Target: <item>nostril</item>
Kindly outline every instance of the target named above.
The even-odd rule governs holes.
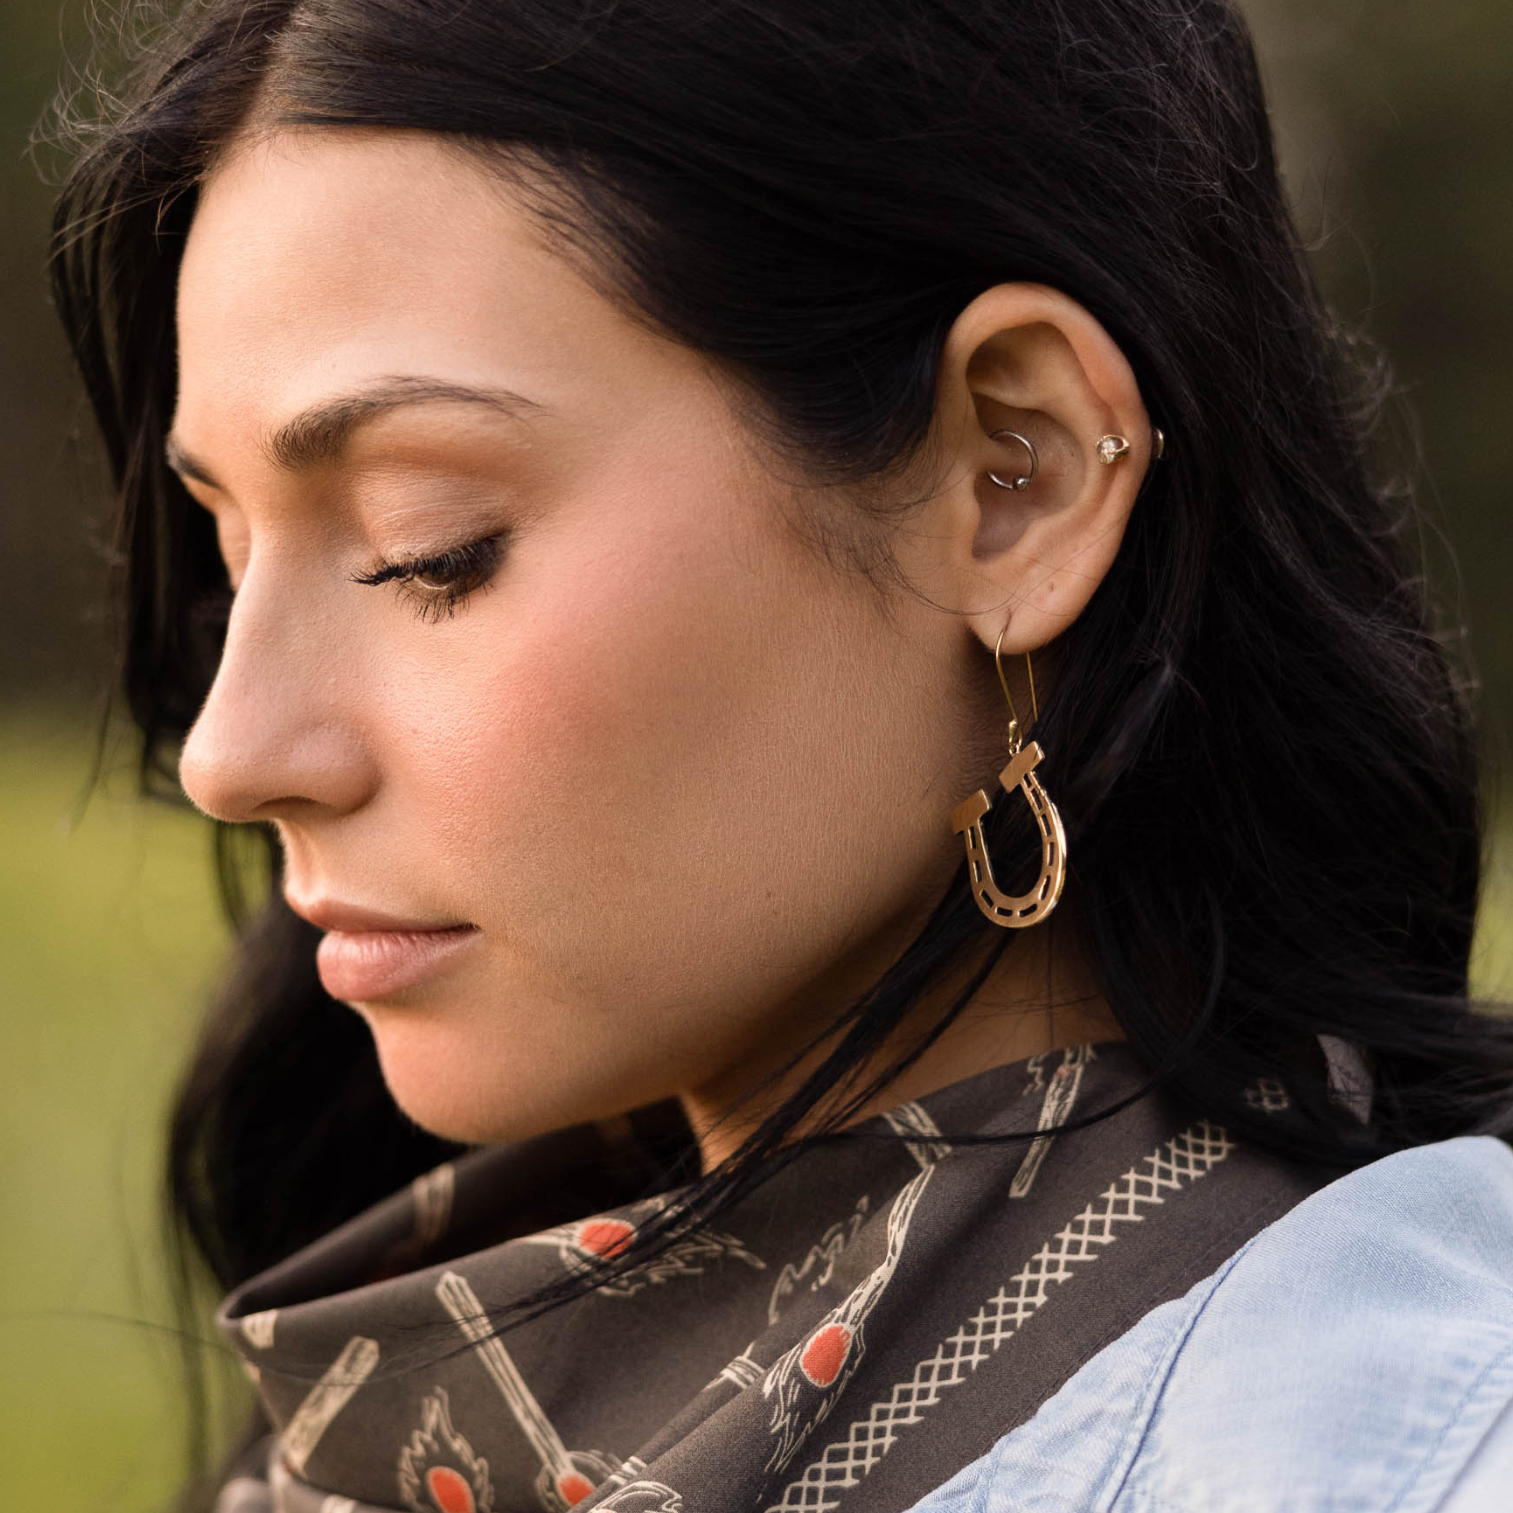
[[[308,716],[298,706],[264,701],[261,711],[214,692],[186,738],[179,762],[179,780],[188,800],[209,817],[229,823],[252,823],[299,817],[308,819],[313,813],[342,814],[358,808],[370,798],[377,785],[377,773],[360,738],[319,710]]]
[[[357,756],[343,760],[305,760],[297,773],[288,770],[292,763],[279,753],[245,747],[229,757],[190,753],[186,746],[186,760],[180,761],[180,784],[195,807],[212,818],[230,823],[250,823],[309,817],[316,812],[335,815],[351,812],[367,801],[375,787],[368,765]]]
[[[211,818],[231,823],[246,823],[258,818],[257,811],[265,798],[250,781],[251,773],[237,770],[237,766],[214,749],[197,725],[186,740],[179,762],[179,778],[182,789],[197,809]]]

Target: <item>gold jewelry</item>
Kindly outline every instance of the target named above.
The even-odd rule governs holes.
[[[984,790],[979,790],[953,809],[950,818],[951,832],[963,834],[972,894],[984,916],[1003,928],[1027,928],[1043,921],[1055,908],[1064,886],[1067,849],[1063,825],[1058,811],[1034,771],[1044,755],[1037,742],[1024,743],[1001,660],[1001,647],[1007,623],[995,644],[995,664],[1010,710],[1008,763],[999,775],[1005,793],[1017,786],[1030,806],[1040,834],[1042,854],[1040,875],[1029,892],[1016,897],[1004,894],[995,883],[981,822],[992,806]],[[1032,722],[1039,719],[1031,662],[1026,652],[1032,702]]]
[[[1124,436],[1116,434],[1102,436],[1095,445],[1095,450],[1103,465],[1112,465],[1131,454],[1131,444]],[[1153,427],[1151,433],[1152,450],[1151,462],[1159,462],[1164,458],[1166,447],[1166,438],[1163,430]]]
[[[1032,442],[1022,434],[1008,429],[1001,429],[990,433],[990,440],[1005,437],[1010,438],[1018,442],[1025,448],[1029,462],[1029,473],[1017,477],[1011,481],[1006,481],[995,472],[989,471],[987,476],[996,486],[1015,491],[1022,491],[1028,488],[1038,473],[1038,454]]]

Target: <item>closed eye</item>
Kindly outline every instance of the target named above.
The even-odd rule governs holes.
[[[433,622],[453,616],[474,594],[486,588],[492,580],[503,556],[506,534],[501,532],[435,554],[381,563],[370,571],[353,575],[353,581],[364,586],[398,585],[403,595],[414,603],[422,619]]]

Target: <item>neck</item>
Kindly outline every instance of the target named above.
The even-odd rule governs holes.
[[[1092,980],[1078,922],[1064,899],[1055,920],[1018,934],[966,1006],[940,1036],[908,1068],[847,1118],[854,1123],[986,1070],[1073,1045],[1124,1038],[1118,1022]],[[746,1059],[731,1073],[681,1095],[684,1109],[699,1143],[705,1171],[734,1154],[748,1135],[798,1089],[834,1046],[833,1038],[812,1049],[793,1068],[778,1070],[796,1049],[791,1041]],[[919,1043],[966,984],[966,972],[958,972],[929,991],[862,1066],[858,1087]],[[809,1013],[792,1016],[799,1025],[818,1024],[815,995],[809,995]],[[814,1127],[834,1105],[824,1103],[795,1133]],[[830,996],[829,1003],[850,1001],[848,997]]]

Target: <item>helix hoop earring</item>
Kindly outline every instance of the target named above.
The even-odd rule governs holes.
[[[1067,849],[1062,817],[1034,771],[1044,756],[1038,742],[1024,743],[1001,660],[1001,647],[1006,624],[995,647],[995,664],[1009,707],[1009,761],[999,775],[1005,793],[1017,787],[1031,808],[1041,839],[1041,869],[1035,884],[1022,896],[1004,894],[995,881],[981,822],[992,807],[985,790],[978,790],[954,809],[950,817],[951,830],[964,836],[971,892],[980,910],[993,923],[1003,928],[1024,929],[1043,922],[1059,901],[1065,880]],[[1032,665],[1026,652],[1032,703],[1032,724],[1038,717]]]
[[[990,439],[1008,438],[1019,442],[1027,452],[1029,471],[1009,481],[1002,478],[995,472],[989,471],[987,475],[991,482],[1002,488],[1014,491],[1022,491],[1028,488],[1038,474],[1038,454],[1032,442],[1022,434],[1008,429],[1001,429],[990,433]]]

